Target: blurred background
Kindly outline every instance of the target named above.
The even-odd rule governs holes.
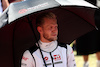
[[[94,54],[90,54],[89,57],[89,62],[88,60],[89,64],[89,67],[96,67],[97,62],[96,64],[97,60],[95,52]],[[83,57],[84,56],[80,56],[76,55],[76,51],[74,51],[75,59],[77,66],[78,67],[83,67],[84,62]]]

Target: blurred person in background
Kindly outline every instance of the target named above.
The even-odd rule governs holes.
[[[100,31],[96,30],[94,30],[80,37],[76,40],[75,39],[74,44],[76,44],[76,47],[77,55],[82,55],[83,57],[84,62],[83,67],[89,67],[88,58],[90,53],[91,54],[96,53],[97,61],[97,67],[100,67],[100,42],[99,44],[100,37],[99,33]]]
[[[9,5],[9,4],[8,0],[0,0],[0,16],[1,14]]]
[[[82,55],[83,57],[84,62],[83,67],[89,67],[88,58],[90,53],[91,54],[96,53],[97,61],[97,67],[100,67],[100,46],[99,39],[100,41],[100,37],[99,33],[100,35],[100,30],[94,30],[80,37],[76,40],[75,40],[73,44],[75,44],[77,52],[77,55]],[[98,7],[100,7],[100,0],[84,0]]]

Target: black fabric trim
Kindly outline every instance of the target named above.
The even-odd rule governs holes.
[[[55,64],[59,64],[64,62],[60,61],[58,62],[53,63]]]
[[[45,64],[48,66],[53,64],[52,63],[48,63],[49,64]],[[44,65],[44,66],[45,66],[45,65]]]
[[[55,64],[60,64],[64,62],[60,61],[58,62],[53,63]],[[48,66],[53,64],[51,63],[49,63],[45,65],[47,65]]]
[[[35,63],[35,67],[38,67],[36,65],[36,61],[33,55],[31,54],[33,58]]]
[[[67,49],[67,45],[64,43],[58,43],[58,46],[63,47]]]
[[[31,54],[37,50],[38,49],[37,45],[35,45],[31,47],[27,50],[29,50]]]
[[[39,48],[35,45],[33,46],[28,49],[30,53],[33,58],[35,63],[35,67],[36,67],[36,61],[33,55],[31,54],[34,52]]]

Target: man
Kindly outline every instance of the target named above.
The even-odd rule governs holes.
[[[58,43],[57,40],[58,30],[58,26],[56,17],[53,13],[49,12],[45,13],[43,13],[38,16],[36,20],[37,29],[40,35],[40,40],[38,41],[40,48],[42,51],[43,56],[46,63],[47,67],[76,67],[76,65],[73,52],[72,48],[68,45],[64,44],[66,45],[62,44],[64,45]],[[29,50],[26,50],[23,55],[21,63],[21,67],[44,67],[44,64],[42,56],[41,58],[40,49],[39,51],[38,47],[39,46],[35,47],[36,48],[30,51],[32,51],[31,54]]]

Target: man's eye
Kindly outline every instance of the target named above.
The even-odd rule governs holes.
[[[50,27],[47,28],[52,29],[51,25]]]
[[[54,27],[57,29],[58,29],[58,26]]]
[[[55,27],[58,28],[58,26]]]

